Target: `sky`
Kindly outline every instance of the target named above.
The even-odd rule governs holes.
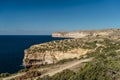
[[[67,31],[86,30],[100,29],[113,28],[120,28],[120,0],[0,0],[0,35],[49,35],[53,32],[60,31]]]

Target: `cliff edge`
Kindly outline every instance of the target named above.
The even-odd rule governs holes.
[[[52,37],[56,37],[69,38],[78,38],[91,37],[98,37],[96,36],[103,37],[107,37],[116,36],[120,36],[120,29],[105,29],[103,30],[82,30],[70,32],[56,32],[52,33]]]

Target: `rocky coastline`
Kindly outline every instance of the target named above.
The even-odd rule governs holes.
[[[110,39],[115,39],[119,40],[120,38],[120,29],[107,29],[103,30],[91,30],[87,31],[89,30],[84,31],[82,30],[83,31],[69,32],[56,32],[51,35],[54,37],[59,37],[70,38],[74,38],[72,39],[58,40],[45,43],[34,45],[24,51],[24,55],[23,64],[25,67],[33,66],[34,65],[38,65],[53,64],[63,59],[76,58],[80,58],[80,56],[81,56],[88,53],[89,52],[94,50],[94,49],[97,45],[95,44],[95,40],[98,41],[102,40],[105,41],[103,40],[107,38]],[[93,47],[89,47],[89,45],[87,44],[91,44],[92,46]]]

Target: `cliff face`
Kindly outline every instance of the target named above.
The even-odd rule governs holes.
[[[91,51],[93,51],[93,50],[96,46],[96,44],[94,44],[91,46],[90,47],[89,43],[85,45],[84,46],[85,42],[84,41],[86,40],[76,39],[65,39],[67,40],[54,41],[40,44],[36,45],[34,45],[24,51],[24,54],[23,65],[27,67],[28,66],[36,65],[47,64],[52,64],[64,59],[75,58],[80,58],[81,56],[82,55],[83,55]]]
[[[25,56],[23,62],[24,60],[24,66],[31,66],[36,65],[49,64],[53,64],[59,61],[60,60],[72,58],[78,58],[82,55],[86,54],[89,50],[83,49],[78,49],[71,51],[67,52],[53,51],[55,52],[49,51],[44,52],[46,53],[41,53],[37,52],[33,54],[29,54],[26,50],[25,52]]]
[[[120,29],[107,29],[105,30],[83,30],[71,32],[56,32],[52,33],[53,38],[54,37],[58,37],[71,38],[78,38],[91,37],[91,36],[94,37],[99,36],[104,37],[108,37],[116,35],[115,36],[117,35],[118,37],[120,33]]]

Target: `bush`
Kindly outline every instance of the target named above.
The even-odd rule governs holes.
[[[75,72],[72,71],[68,69],[65,70],[60,73],[58,73],[51,77],[51,80],[68,80],[71,76],[75,75]]]
[[[38,78],[37,80],[51,80],[51,77],[47,75],[42,78]]]
[[[7,77],[11,75],[8,73],[1,73],[0,76],[0,78]]]
[[[19,70],[21,71],[17,71],[21,73],[22,72],[27,72],[28,70],[28,68],[24,68],[24,69]]]
[[[37,77],[41,75],[41,72],[37,71],[36,71],[32,70],[34,71],[29,71],[24,74],[26,75],[21,76],[16,78],[15,80],[25,80],[25,79]]]
[[[64,64],[66,62],[72,61],[78,58],[75,58],[77,57],[74,58],[64,59],[57,62],[56,64]]]

